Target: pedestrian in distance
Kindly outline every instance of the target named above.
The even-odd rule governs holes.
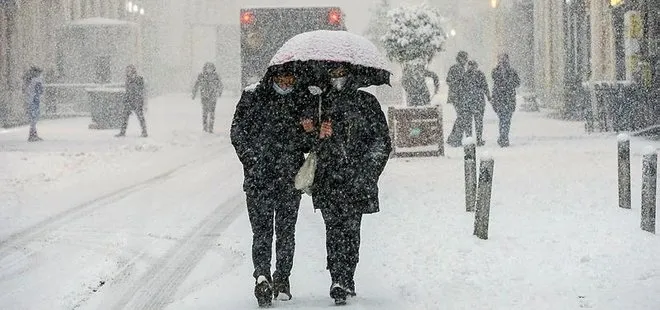
[[[482,146],[485,144],[483,137],[483,122],[486,102],[485,101],[486,99],[491,100],[490,92],[485,74],[478,68],[478,63],[471,59],[467,64],[467,70],[465,74],[466,90],[465,101],[469,110],[468,127],[470,130],[470,136],[472,136],[472,125],[474,121],[474,125],[476,136],[476,141],[477,145]]]
[[[455,64],[450,67],[446,80],[448,87],[448,103],[452,104],[456,111],[457,117],[450,133],[447,139],[447,143],[451,146],[458,147],[462,145],[462,139],[464,135],[468,135],[472,131],[469,127],[469,117],[471,113],[466,101],[466,96],[467,88],[465,79],[466,67],[468,60],[468,53],[464,51],[460,51],[457,55]]]
[[[125,91],[123,101],[122,121],[119,134],[115,137],[125,137],[128,124],[128,122],[131,112],[135,113],[140,124],[142,137],[148,137],[146,123],[144,114],[145,92],[144,80],[142,76],[138,75],[137,68],[133,65],[126,66],[126,72]]]
[[[198,90],[201,96],[202,110],[202,120],[203,130],[209,133],[213,133],[214,129],[215,113],[216,105],[218,98],[222,95],[223,89],[223,85],[221,79],[216,71],[215,65],[208,61],[203,67],[203,71],[198,76],[193,88],[192,100],[195,100]]]
[[[23,90],[26,101],[26,109],[29,122],[30,123],[28,141],[32,142],[43,141],[38,135],[36,126],[40,116],[41,97],[44,92],[44,82],[42,76],[42,69],[33,65],[25,74],[23,80]]]
[[[498,144],[502,147],[510,146],[509,135],[512,117],[516,108],[516,88],[520,86],[520,80],[516,71],[511,67],[508,54],[504,53],[498,56],[498,63],[492,72],[493,85],[492,94],[492,105],[494,110],[497,114],[499,119],[499,133]]]

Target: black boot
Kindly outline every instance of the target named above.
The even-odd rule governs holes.
[[[330,289],[330,297],[334,299],[336,305],[341,305],[346,304],[346,301],[348,294],[347,290],[342,286],[338,283],[333,283]]]
[[[355,283],[354,280],[349,280],[346,286],[347,295],[351,297],[353,297],[357,296],[355,287]]]
[[[286,278],[282,278],[275,276],[273,278],[273,295],[274,299],[286,300],[290,300],[292,299],[292,295],[290,292],[290,285],[288,277]],[[285,299],[283,295],[282,298],[278,298],[279,294],[281,293],[289,297]]]
[[[270,281],[264,276],[258,276],[255,286],[254,293],[258,303],[259,307],[269,307],[272,303],[273,293]]]
[[[41,141],[43,140],[39,137],[38,136],[36,129],[37,128],[31,128],[29,132],[28,142],[34,142]]]

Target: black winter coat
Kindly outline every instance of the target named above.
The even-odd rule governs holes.
[[[144,80],[142,76],[128,77],[125,84],[124,103],[133,107],[143,107],[144,103],[145,89],[144,84]]]
[[[305,144],[305,134],[300,123],[301,113],[300,103],[293,94],[283,96],[276,93],[270,86],[261,85],[255,89],[244,90],[238,103],[234,115],[230,133],[231,141],[244,168],[244,188],[245,192],[266,191],[297,191],[294,186],[295,176],[304,161],[304,153],[309,151],[309,146]]]
[[[499,65],[492,70],[493,87],[492,92],[493,100],[492,104],[496,113],[514,113],[516,106],[516,88],[520,86],[520,80],[518,74],[512,67],[508,66]]]
[[[221,80],[219,76],[216,72],[206,73],[204,72],[199,74],[193,88],[193,98],[199,90],[201,95],[202,100],[207,101],[216,101],[218,97],[220,97],[223,91],[223,85]]]
[[[448,103],[455,105],[458,108],[462,108],[464,104],[464,95],[466,90],[465,75],[465,67],[458,62],[450,67],[449,71],[447,75],[446,82],[448,86]]]
[[[318,159],[314,183],[312,188],[314,207],[318,209],[326,208],[341,203],[348,203],[360,209],[363,214],[379,212],[378,180],[387,162],[392,149],[386,118],[377,99],[372,95],[364,91],[347,89],[341,92],[333,90],[323,96],[321,121],[331,120],[333,133],[329,138],[317,140],[316,148]],[[312,109],[318,115],[318,101]],[[313,132],[314,137],[318,137],[318,132]]]
[[[467,70],[465,74],[465,81],[466,85],[465,100],[467,104],[471,111],[479,111],[484,109],[485,103],[485,98],[490,97],[490,93],[485,74],[479,70]]]

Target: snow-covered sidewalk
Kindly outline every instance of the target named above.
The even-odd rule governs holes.
[[[183,309],[254,309],[250,226],[244,206],[241,169],[229,142],[228,133],[236,98],[223,98],[218,105],[217,135],[201,133],[200,110],[185,94],[153,99],[147,119],[151,137],[139,139],[136,119],[131,118],[128,138],[114,139],[115,131],[87,130],[88,119],[45,120],[39,127],[44,143],[26,143],[26,128],[0,133],[0,199],[0,309],[104,309],[116,306],[128,309],[152,308]],[[363,218],[361,259],[356,276],[358,295],[344,309],[623,309],[660,310],[660,237],[640,230],[641,151],[646,145],[660,146],[657,142],[632,139],[633,210],[618,209],[616,177],[616,137],[612,134],[585,134],[582,123],[552,120],[539,113],[519,112],[514,116],[510,149],[496,147],[497,120],[489,109],[486,118],[486,146],[478,150],[479,155],[488,150],[495,160],[489,241],[472,236],[474,216],[464,211],[463,149],[447,148],[446,158],[391,159],[380,181],[382,212]],[[296,256],[291,283],[294,300],[277,302],[275,308],[320,309],[333,305],[328,293],[330,282],[325,266],[325,233],[320,213],[314,213],[309,197],[304,197],[298,221]],[[69,210],[96,204],[106,204],[58,225],[30,226]],[[450,130],[455,116],[450,106],[443,105],[445,134]]]
[[[350,301],[346,309],[628,309],[651,310],[660,309],[660,237],[640,231],[640,152],[648,144],[658,144],[633,139],[633,210],[618,209],[616,178],[616,137],[610,134],[585,135],[582,123],[551,120],[538,113],[516,113],[513,123],[511,148],[501,149],[496,146],[496,117],[488,110],[486,130],[487,145],[478,152],[490,151],[495,160],[495,167],[489,240],[480,240],[472,235],[474,215],[464,211],[463,172],[462,149],[449,148],[445,158],[392,159],[381,180],[381,213],[364,217],[361,258],[356,277],[358,297]],[[244,213],[219,239],[217,250],[210,252],[179,290],[168,309],[248,309],[257,307],[252,292],[249,221]],[[275,308],[322,309],[333,305],[328,293],[330,282],[325,266],[324,229],[320,213],[313,213],[310,199],[305,198],[299,215],[295,265],[291,280],[294,300],[276,303]],[[454,116],[451,107],[445,106],[445,132],[450,131]]]
[[[215,136],[202,132],[201,119],[201,109],[198,103],[194,104],[185,94],[165,96],[151,99],[146,117],[150,136],[146,138],[139,137],[139,126],[134,114],[130,119],[126,138],[113,137],[119,130],[89,130],[90,117],[81,118],[46,120],[39,123],[38,130],[44,141],[36,143],[26,143],[28,130],[26,126],[0,131],[0,202],[0,237],[4,237],[12,232],[64,210],[125,187],[140,183],[192,162],[198,161],[220,150],[230,151],[228,143],[228,130],[235,98],[227,98],[220,101]]]

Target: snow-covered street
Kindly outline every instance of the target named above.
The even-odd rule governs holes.
[[[147,116],[150,138],[140,138],[136,119],[132,115],[126,138],[115,138],[116,131],[88,130],[89,118],[50,120],[39,123],[43,143],[27,143],[27,128],[0,130],[0,309],[256,309],[250,247],[252,238],[242,190],[242,169],[228,138],[236,97],[221,98],[218,105],[215,135],[202,132],[200,106],[183,93],[151,99]],[[360,262],[356,274],[357,295],[344,309],[614,309],[660,310],[660,237],[640,230],[641,152],[646,145],[660,147],[660,143],[632,138],[632,211],[618,208],[616,175],[616,137],[612,134],[585,134],[582,123],[553,120],[540,113],[517,112],[513,120],[510,148],[502,149],[496,145],[497,120],[488,107],[485,132],[486,146],[478,150],[479,155],[488,150],[495,160],[489,241],[472,236],[474,214],[464,212],[463,149],[447,148],[446,158],[391,159],[380,181],[381,213],[364,216]],[[293,300],[275,302],[274,308],[321,309],[335,306],[328,295],[330,280],[325,267],[325,232],[321,215],[313,211],[310,197],[304,196],[297,225],[295,261],[291,281]],[[443,104],[445,136],[456,118],[451,107]]]

